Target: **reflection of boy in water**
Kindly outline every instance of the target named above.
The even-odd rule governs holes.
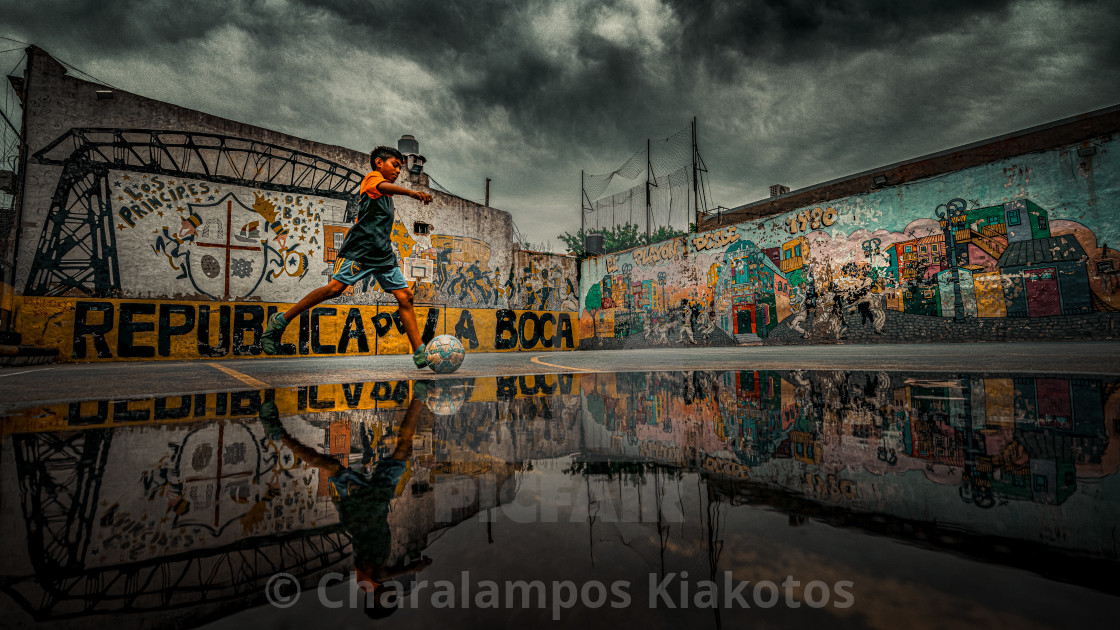
[[[261,406],[260,418],[270,438],[279,440],[304,462],[319,469],[321,474],[327,475],[330,493],[338,511],[341,524],[349,534],[354,551],[355,572],[359,586],[373,596],[366,598],[367,614],[374,618],[381,618],[393,613],[395,608],[382,606],[382,595],[391,588],[385,584],[393,579],[422,569],[432,562],[425,556],[411,562],[405,561],[389,564],[392,545],[392,536],[388,521],[390,505],[412,451],[416,425],[420,411],[424,406],[425,383],[417,382],[414,386],[412,399],[397,432],[396,446],[391,455],[378,461],[368,472],[363,473],[345,466],[338,460],[307,446],[290,435],[280,421],[276,405],[271,400]]]

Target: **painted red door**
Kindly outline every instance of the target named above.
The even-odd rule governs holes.
[[[1055,379],[1037,378],[1036,385],[1039,419],[1042,426],[1054,426],[1064,428],[1069,428],[1072,420],[1072,408],[1069,381],[1065,379]]]
[[[739,303],[734,305],[734,334],[745,334],[747,330],[751,327],[751,321],[752,319],[749,308],[752,306],[744,303]]]
[[[1055,268],[1028,269],[1024,271],[1026,283],[1029,316],[1034,317],[1057,315],[1061,313],[1061,309],[1057,278]]]
[[[750,312],[751,326],[751,333],[757,334],[757,313],[755,304],[751,304],[749,307]]]

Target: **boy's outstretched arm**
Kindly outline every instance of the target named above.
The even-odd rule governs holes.
[[[267,401],[261,405],[260,419],[269,437],[280,440],[283,444],[289,448],[296,457],[312,466],[324,471],[329,475],[335,475],[343,468],[342,464],[336,459],[318,452],[291,436],[279,419],[279,413],[274,401]]]
[[[379,193],[390,195],[405,195],[421,201],[425,204],[432,202],[432,195],[426,192],[413,190],[396,185],[387,181],[383,181],[376,186]]]

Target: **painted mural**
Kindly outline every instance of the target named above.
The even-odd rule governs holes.
[[[82,92],[88,87],[48,55],[36,50],[29,58],[25,116],[28,159],[21,177],[18,244],[2,309],[26,344],[43,344],[76,307],[73,300],[141,300],[152,304],[198,302],[194,311],[232,312],[247,304],[289,305],[326,283],[338,250],[357,214],[359,185],[370,164],[368,153],[319,144],[119,91],[93,113]],[[574,313],[578,307],[577,266],[573,258],[516,251],[510,214],[431,188],[422,163],[407,157],[409,167],[397,183],[433,193],[430,206],[399,196],[391,239],[399,265],[413,290],[417,306],[474,311],[473,321],[500,327],[511,312]],[[396,300],[368,280],[331,302],[340,308],[396,306]],[[399,344],[378,345],[376,352],[397,352]],[[475,347],[492,348],[483,334]],[[64,350],[63,361],[82,358]],[[208,355],[188,352],[179,358]]]
[[[583,262],[581,285],[581,334],[595,347],[825,342],[996,339],[1099,338],[1115,335],[1120,311],[1120,252],[1108,246],[1120,237],[1120,223],[1107,208],[1120,199],[1120,171],[1107,147],[1076,168],[1069,167],[1071,149],[1022,157],[1018,163],[975,168],[893,190],[877,191],[755,222],[748,222]]]
[[[304,176],[293,173],[278,186],[257,187],[242,167],[237,177],[190,178],[188,168],[153,168],[154,173],[100,168],[50,146],[37,153],[44,164],[60,162],[63,167],[50,200],[52,211],[44,225],[34,255],[23,258],[27,271],[25,290],[15,309],[16,326],[26,342],[60,348],[63,360],[226,357],[259,354],[259,318],[290,305],[330,279],[328,275],[352,221],[356,200],[350,185],[362,175],[336,164],[321,167],[322,171],[344,175],[305,186]],[[577,346],[575,263],[573,258],[517,251],[499,235],[488,242],[476,237],[444,233],[427,224],[408,220],[416,210],[402,203],[391,236],[397,259],[422,308],[426,339],[441,333],[456,334],[470,350],[573,349]],[[394,324],[396,300],[368,280],[312,314],[292,354],[344,354],[350,352],[402,353],[409,349],[398,338],[381,340]],[[97,352],[83,350],[90,312],[117,314],[125,319],[115,352],[96,339]],[[199,341],[169,351],[168,337],[197,331]],[[330,342],[318,343],[315,328],[338,317],[339,332],[329,332]],[[133,335],[151,332],[160,337],[158,345],[131,349]],[[91,132],[85,142],[118,138],[123,132]],[[79,296],[141,299],[137,302],[71,299]],[[259,159],[276,159],[261,146]],[[453,310],[455,321],[442,323]],[[245,330],[257,331],[244,340]]]
[[[204,181],[153,175],[109,172],[118,207],[116,211],[117,255],[128,264],[121,264],[121,285],[143,295],[195,296],[211,300],[242,300],[267,294],[294,302],[301,298],[318,278],[308,277],[313,261],[326,260],[327,227],[345,217],[346,204],[340,200],[224,186]],[[155,274],[151,270],[161,257],[166,258],[166,268]]]

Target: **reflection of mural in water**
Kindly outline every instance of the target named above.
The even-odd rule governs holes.
[[[961,340],[960,334],[980,338],[1016,333],[1025,338],[1047,337],[1029,328],[1036,318],[1069,317],[1044,328],[1057,337],[1109,335],[1108,319],[1120,309],[1120,253],[1104,244],[1115,228],[1109,222],[1090,228],[1084,216],[1063,205],[1049,208],[1024,195],[992,203],[940,197],[921,207],[877,194],[839,200],[832,205],[736,226],[585,261],[581,283],[582,335],[610,346],[725,344],[754,342],[842,341],[858,329],[860,340],[911,340],[916,336]],[[938,327],[943,321],[968,322],[977,327],[955,336]],[[982,328],[984,320],[999,321],[998,327]],[[1083,319],[1098,312],[1103,319]]]
[[[759,479],[759,469],[787,459],[813,470],[804,482],[819,491],[820,479],[835,479],[845,473],[864,472],[882,476],[920,470],[932,482],[958,487],[962,502],[988,509],[1017,500],[1061,506],[1077,490],[1078,480],[1112,475],[1120,465],[1120,444],[1112,439],[1120,412],[1120,385],[1085,378],[985,377],[930,378],[884,373],[743,371],[728,373],[643,373],[584,376],[581,381],[590,423],[602,427],[602,446],[635,444],[634,454],[667,453],[656,460],[680,465],[682,460],[727,452],[741,468],[724,466],[745,478]],[[828,481],[829,491],[850,494],[841,481]]]
[[[272,400],[283,414],[286,434],[355,470],[370,470],[392,453],[409,398],[409,382],[177,396],[146,401],[74,403],[36,410],[27,416],[5,419],[6,449],[3,465],[17,474],[4,477],[3,495],[15,497],[1,525],[8,554],[29,553],[30,574],[9,566],[0,589],[41,620],[110,613],[190,609],[201,615],[230,600],[260,600],[267,579],[281,571],[313,584],[327,571],[348,571],[353,560],[349,534],[340,524],[326,476],[298,456],[257,420],[263,402]],[[413,557],[450,526],[511,499],[522,464],[527,458],[577,449],[579,397],[571,375],[452,380],[429,391],[404,474],[396,490],[388,522],[393,534],[391,561]],[[11,546],[28,540],[26,553]]]
[[[1030,558],[1031,545],[1116,558],[1114,475],[1120,464],[1120,449],[1114,435],[1120,414],[1120,384],[1096,378],[859,372],[743,371],[717,373],[700,371],[446,379],[428,385],[409,458],[387,517],[392,534],[391,558],[413,560],[450,527],[493,509],[544,510],[544,490],[559,503],[561,522],[587,522],[591,547],[618,538],[632,541],[633,527],[644,527],[666,549],[707,543],[717,561],[726,508],[747,501],[789,512],[791,525],[812,517],[896,536],[906,526],[932,536],[975,537],[988,549],[993,538]],[[369,470],[394,452],[412,387],[406,382],[380,382],[50,406],[4,419],[3,494],[14,499],[0,526],[9,557],[29,557],[6,570],[0,589],[41,620],[115,612],[175,610],[202,618],[224,602],[259,602],[265,581],[278,571],[292,573],[307,587],[329,571],[348,571],[354,549],[340,524],[327,479],[257,420],[263,402],[274,401],[287,435],[356,471]],[[665,562],[665,555],[642,558],[651,567]],[[558,475],[567,479],[554,487],[539,485]],[[492,542],[502,534],[485,530]]]

